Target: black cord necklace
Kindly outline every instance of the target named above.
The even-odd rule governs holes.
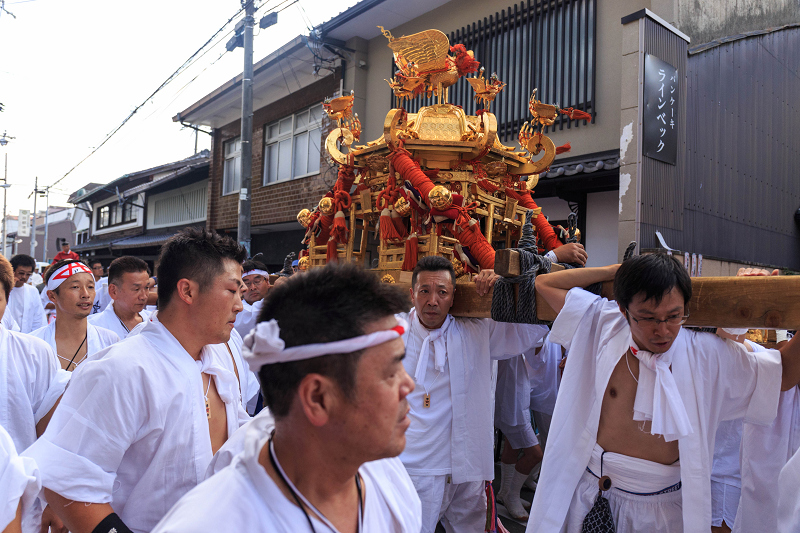
[[[308,513],[305,508],[301,499],[320,517],[327,527],[336,533],[338,532],[322,513],[317,510],[305,497],[300,494],[285,474],[275,455],[272,437],[270,437],[268,444],[270,461],[277,474],[288,488],[294,499],[304,514],[313,533],[317,532]],[[358,515],[357,532],[360,533],[361,529],[361,522],[363,517],[362,504],[362,494],[361,481],[357,472],[355,478],[358,497]]]
[[[88,337],[88,326],[87,328],[87,332],[82,342],[79,346],[69,363],[66,369],[67,370],[69,370],[70,366],[72,365],[75,358],[78,354],[85,343]],[[77,363],[75,366],[77,367]]]

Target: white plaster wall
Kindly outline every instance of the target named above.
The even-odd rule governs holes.
[[[617,191],[608,191],[588,194],[587,199],[587,209],[586,222],[587,232],[585,243],[588,255],[587,267],[603,266],[617,263],[618,231],[618,206],[619,200]]]
[[[567,202],[566,201],[556,197],[539,198],[534,195],[534,199],[537,205],[541,208],[543,213],[551,222],[567,220],[570,210]]]

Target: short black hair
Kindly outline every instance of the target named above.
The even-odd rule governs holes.
[[[94,267],[94,265],[99,264],[102,266],[102,261],[98,259],[94,259],[88,262],[90,267]]]
[[[287,348],[300,345],[338,341],[362,335],[367,324],[394,314],[408,311],[411,305],[407,295],[394,285],[381,283],[377,275],[366,271],[354,264],[332,264],[290,277],[268,292],[259,321],[277,320],[280,330],[280,335]],[[332,378],[348,401],[354,399],[357,366],[363,351],[346,354],[332,354],[294,362],[280,363],[262,366],[259,373],[265,405],[269,407],[277,420],[288,415],[299,384],[306,375],[316,373]]]
[[[262,262],[252,259],[248,259],[243,264],[243,274],[251,270],[255,270],[256,269],[266,271],[267,273],[268,269]]]
[[[429,272],[448,271],[454,287],[456,278],[455,271],[451,262],[444,257],[440,256],[426,256],[418,260],[412,274],[412,290],[416,285],[417,278],[419,273],[427,271]]]
[[[614,298],[622,307],[627,309],[634,297],[640,293],[644,293],[645,301],[653,299],[658,306],[666,293],[676,287],[682,294],[686,305],[690,301],[692,292],[691,280],[685,268],[676,258],[663,252],[649,254],[632,257],[622,263],[615,276],[614,283]]]
[[[116,285],[120,282],[124,273],[133,273],[146,272],[149,278],[150,274],[150,270],[146,262],[134,256],[122,256],[115,259],[110,263],[108,270],[108,283]]]
[[[224,270],[223,260],[229,259],[241,264],[246,258],[246,250],[232,238],[200,228],[186,228],[170,238],[162,247],[159,258],[158,275],[159,288],[158,293],[158,309],[163,309],[168,305],[180,279],[189,279],[198,283],[202,290],[210,285],[215,277]]]
[[[28,255],[22,254],[17,254],[11,258],[10,263],[14,272],[20,266],[33,268],[31,270],[36,270],[36,262],[34,258]]]
[[[75,263],[81,263],[87,266],[83,262],[79,260],[69,259],[63,259],[54,263],[47,267],[44,274],[44,283],[47,284],[49,280],[56,271],[63,266],[68,264]],[[54,292],[58,295],[60,287],[57,287]]]

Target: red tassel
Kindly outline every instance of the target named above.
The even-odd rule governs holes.
[[[329,263],[334,262],[338,262],[338,258],[337,245],[336,241],[332,238],[328,240],[327,247],[326,262]]]
[[[331,233],[331,240],[335,241],[339,244],[346,244],[349,237],[349,233],[345,219],[344,213],[342,211],[338,211],[334,217]]]
[[[380,231],[380,236],[381,240],[392,243],[400,242],[404,239],[398,232],[392,221],[389,209],[386,208],[382,210],[379,221]]]
[[[568,152],[571,150],[571,146],[569,142],[561,146],[556,147],[556,153],[557,155]]]
[[[412,233],[410,237],[406,239],[405,246],[404,260],[401,267],[402,271],[413,271],[418,261],[418,237],[416,233]]]
[[[472,57],[463,44],[456,44],[450,48],[451,53],[456,54],[455,63],[459,77],[467,74],[477,72],[481,64]]]
[[[490,181],[486,179],[481,179],[477,181],[477,185],[483,190],[489,193],[493,193],[500,188],[494,184]]]
[[[591,114],[585,112],[580,110],[576,110],[571,107],[566,109],[560,109],[559,111],[563,114],[567,115],[570,119],[575,120],[584,120],[591,121],[592,119]]]
[[[391,210],[391,220],[398,234],[402,238],[407,238],[408,234],[403,217],[396,212],[397,211]]]

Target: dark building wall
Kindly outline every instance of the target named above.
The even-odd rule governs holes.
[[[269,105],[255,111],[253,120],[252,181],[252,200],[251,209],[253,226],[296,220],[297,213],[303,208],[312,208],[336,181],[336,170],[330,168],[323,146],[321,152],[320,174],[313,176],[271,184],[263,186],[264,126],[332,96],[339,88],[339,70],[336,73]],[[235,229],[238,225],[238,194],[222,196],[222,189],[225,142],[240,135],[241,126],[238,120],[215,130],[212,145],[212,161],[210,170],[208,224],[209,229]],[[323,121],[321,144],[335,125],[325,117]]]
[[[730,42],[690,56],[688,63],[686,129],[686,170],[681,182],[664,184],[664,194],[674,194],[667,203],[674,224],[657,224],[658,220],[644,217],[647,206],[643,205],[642,234],[643,248],[657,247],[653,234],[654,229],[661,229],[668,243],[674,248],[723,259],[800,269],[800,229],[794,219],[794,213],[800,206],[800,180],[797,175],[800,164],[800,85],[797,78],[800,67],[800,28],[790,28],[763,35]]]

